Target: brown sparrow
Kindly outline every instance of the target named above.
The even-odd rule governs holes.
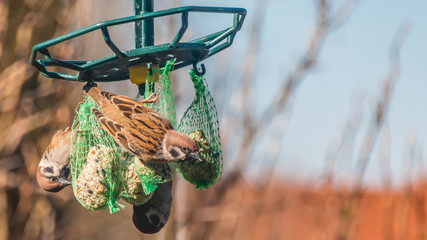
[[[172,180],[170,182],[159,184],[153,195],[148,202],[138,206],[133,206],[133,214],[132,219],[135,227],[141,232],[151,234],[159,232],[165,225],[169,217],[172,199],[172,195],[171,191],[172,187]]]
[[[145,106],[143,103],[152,103],[157,100],[157,96],[153,99],[154,93],[146,99],[139,102],[128,97],[114,94],[109,92],[101,91],[94,82],[89,82],[84,86],[83,91],[96,102],[101,109],[91,108],[103,129],[107,131],[122,148],[144,161],[155,163],[161,163],[174,162],[192,158],[202,161],[197,146],[192,139],[185,135],[174,130],[170,122],[163,116]]]
[[[52,138],[49,144],[42,157],[37,170],[36,177],[38,183],[44,190],[52,192],[57,192],[61,190],[65,187],[71,184],[71,183],[68,179],[70,172],[69,162],[70,152],[71,128],[69,127],[62,131],[58,130]]]

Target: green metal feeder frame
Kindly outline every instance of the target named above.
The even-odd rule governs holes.
[[[96,82],[104,82],[119,81],[129,79],[129,67],[142,64],[155,64],[162,68],[169,59],[176,58],[173,69],[178,69],[192,64],[197,72],[196,64],[201,61],[223,50],[231,45],[235,36],[236,32],[240,30],[246,14],[246,10],[242,8],[232,8],[188,6],[152,12],[152,0],[145,1],[135,0],[135,15],[127,17],[101,22],[38,44],[33,47],[30,62],[35,67],[46,77],[82,82],[92,80]],[[94,31],[100,31],[106,44],[114,54],[97,59],[84,61],[68,60],[60,60],[51,55],[49,48],[64,41],[79,37]],[[233,25],[218,32],[186,42],[180,42],[188,27],[188,15],[195,12],[204,13],[218,13],[233,14]],[[154,45],[154,38],[153,19],[175,14],[181,14],[181,26],[171,43]],[[109,27],[123,24],[135,22],[135,49],[124,51],[120,50],[109,35]],[[75,74],[66,73],[60,69],[72,70]],[[53,71],[49,71],[47,67],[58,67]]]

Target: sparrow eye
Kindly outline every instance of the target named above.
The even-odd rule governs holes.
[[[56,177],[50,177],[49,180],[53,182],[57,181],[56,180]]]
[[[181,148],[183,152],[188,152],[188,148],[184,146]]]

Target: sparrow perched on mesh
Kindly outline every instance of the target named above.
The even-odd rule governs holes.
[[[36,177],[38,183],[44,190],[52,192],[57,192],[61,190],[72,183],[68,179],[70,172],[69,160],[70,152],[71,128],[68,127],[64,130],[58,130],[52,138],[49,144],[42,157],[37,170]]]
[[[83,91],[96,102],[101,109],[92,108],[93,113],[97,118],[102,128],[108,132],[121,147],[144,161],[155,163],[161,163],[174,162],[192,158],[194,159],[201,160],[197,145],[194,140],[185,135],[174,130],[170,122],[163,116],[145,106],[143,103],[152,103],[157,100],[157,96],[153,99],[154,93],[146,99],[139,102],[128,97],[114,94],[109,92],[101,91],[94,82],[89,82],[84,86]]]
[[[172,199],[172,181],[160,184],[148,202],[138,206],[133,206],[133,214],[132,218],[134,225],[137,229],[143,233],[151,234],[159,232],[165,225],[169,217]]]

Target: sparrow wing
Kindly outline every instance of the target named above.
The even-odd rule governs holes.
[[[129,143],[128,139],[126,136],[125,129],[121,124],[114,121],[105,116],[102,112],[95,108],[92,108],[92,111],[98,120],[101,126],[107,133],[111,135],[118,144],[128,151],[134,154],[136,154],[136,152],[134,148]]]
[[[139,131],[138,130],[140,129],[126,129],[126,134],[128,137],[129,145],[137,152],[154,157],[159,152],[163,138],[161,136],[157,136],[154,134],[143,134]],[[149,159],[145,158],[143,159],[147,160]],[[138,155],[141,156],[142,158],[142,155]]]
[[[150,130],[160,129],[163,133],[167,130],[173,129],[173,128],[169,120],[139,102],[125,96],[116,95],[111,98],[111,103],[120,111],[121,115],[132,121],[137,121],[141,127],[146,128]]]
[[[120,114],[129,120],[134,121],[144,121],[139,123],[144,125],[144,123],[155,122],[150,126],[147,128],[153,127],[168,130],[174,129],[169,120],[147,107],[143,104],[144,100],[140,102],[126,96],[121,95],[117,95],[113,93],[103,91],[99,91],[99,95],[101,95],[104,100],[106,100],[116,108],[120,113]],[[146,102],[153,102],[157,100],[157,97],[153,99],[153,95],[150,95],[146,100]]]
[[[155,132],[147,130],[146,128],[141,128],[137,127],[133,128],[126,128],[121,124],[114,121],[105,116],[102,112],[95,108],[92,108],[93,113],[97,118],[100,124],[105,131],[113,137],[116,142],[126,150],[131,153],[135,155],[140,157],[144,155],[150,155],[154,156],[159,150],[161,146],[165,132],[164,133],[156,131]]]
[[[166,118],[147,107],[143,104],[128,97],[107,92],[101,91],[97,92],[90,90],[89,93],[93,99],[97,98],[102,110],[102,112],[97,109],[93,110],[94,113],[101,125],[116,141],[120,145],[126,150],[147,161],[151,158],[156,158],[160,151],[166,132],[173,129],[172,124]],[[148,101],[155,101],[151,96]]]

